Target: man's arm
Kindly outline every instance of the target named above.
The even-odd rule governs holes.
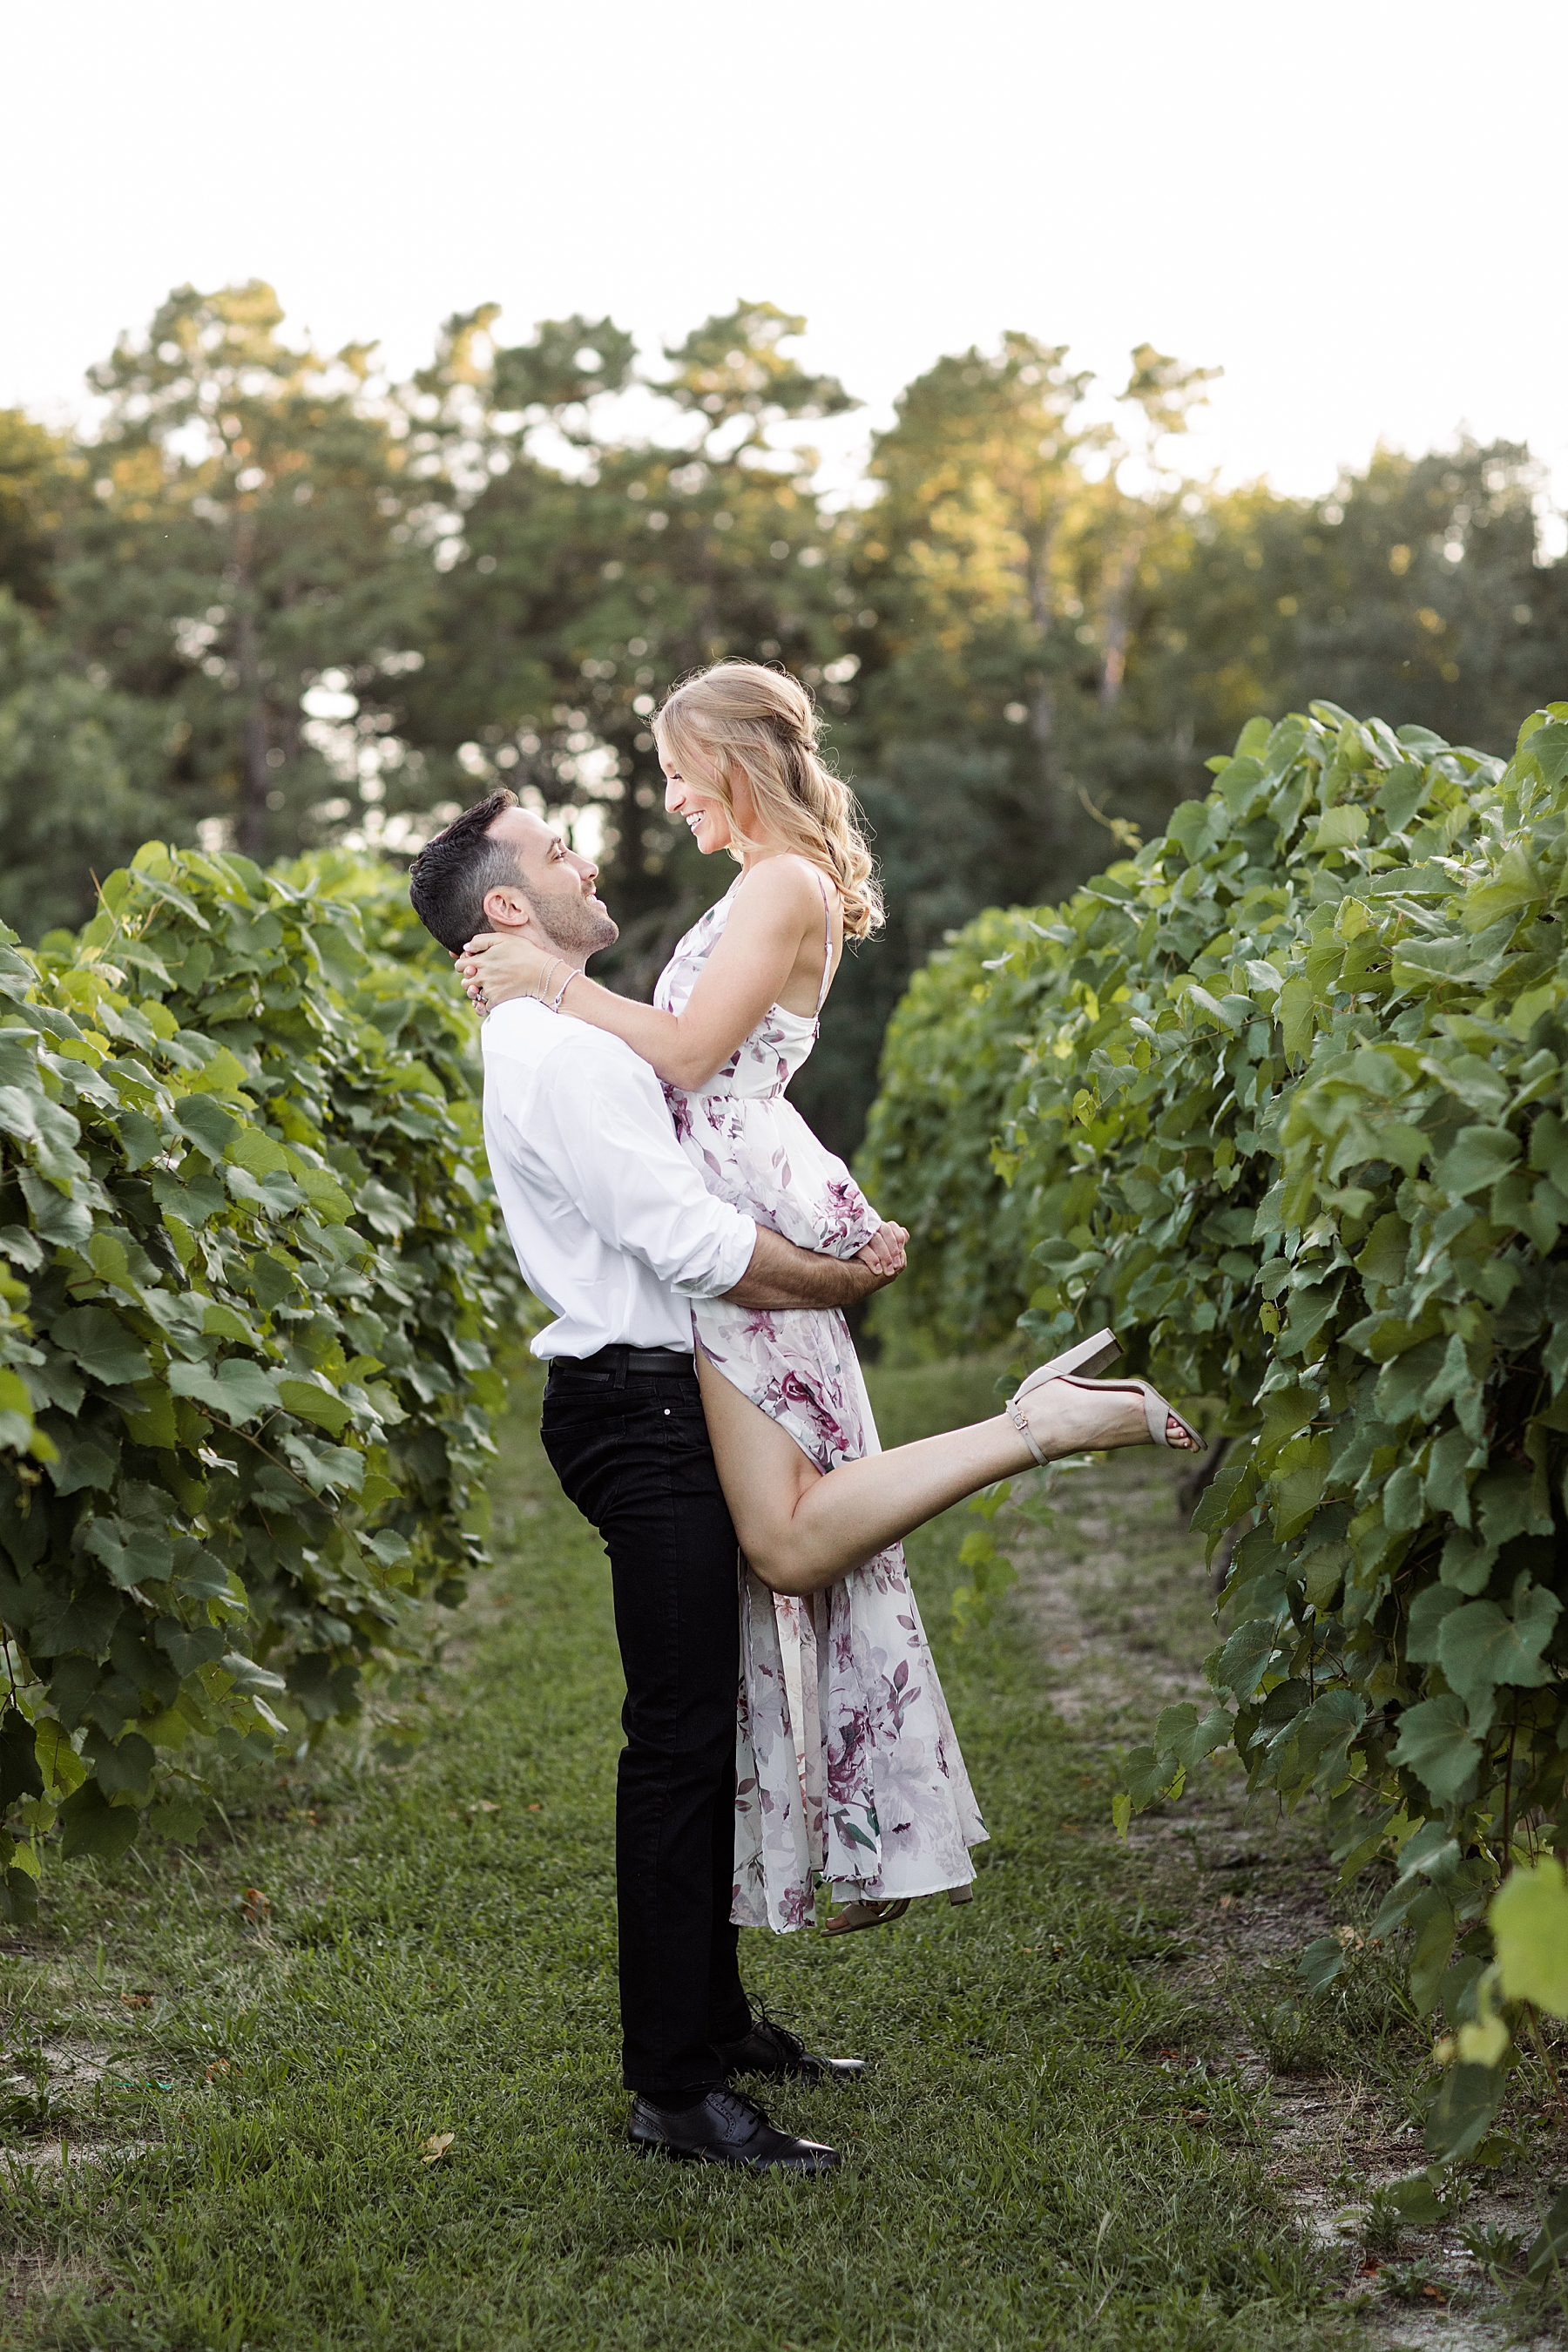
[[[721,1297],[750,1264],[757,1234],[755,1221],[710,1192],[677,1139],[665,1100],[651,1067],[608,1034],[563,1017],[562,1044],[540,1066],[528,1123],[531,1146],[566,1186],[583,1215],[605,1243],[639,1260],[682,1297]]]
[[[857,1257],[842,1260],[798,1247],[710,1193],[676,1139],[662,1094],[649,1066],[603,1033],[570,1021],[566,1045],[541,1066],[531,1114],[531,1142],[549,1165],[569,1177],[577,1204],[601,1238],[639,1258],[683,1297],[720,1297],[761,1310],[829,1307],[855,1305],[888,1284],[903,1265],[904,1229],[884,1223],[878,1237],[879,1265]]]
[[[753,1308],[781,1310],[819,1307],[840,1307],[858,1303],[891,1282],[903,1265],[902,1229],[884,1225],[883,1234],[900,1234],[897,1248],[898,1264],[890,1273],[881,1273],[859,1258],[841,1260],[798,1247],[765,1227],[758,1226],[754,1251],[742,1280],[723,1295],[731,1303]]]

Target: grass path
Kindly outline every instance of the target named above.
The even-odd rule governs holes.
[[[620,2146],[612,1904],[611,1801],[620,1689],[605,1566],[594,1538],[560,1497],[535,1444],[536,1397],[520,1395],[495,1486],[499,1571],[464,1618],[458,1664],[407,1709],[428,1719],[425,1739],[398,1765],[347,1752],[241,1787],[196,1862],[58,1872],[43,1927],[0,1958],[10,2065],[72,2107],[69,2165],[22,2160],[46,2143],[15,2136],[4,2222],[12,2292],[7,2343],[132,2352],[388,2347],[388,2352],[984,2352],[1082,2346],[1270,2352],[1342,2340],[1346,2326],[1270,2179],[1268,2100],[1237,2076],[1202,2083],[1173,2054],[1201,2047],[1213,2021],[1183,1975],[1182,1907],[1145,1853],[1110,1840],[1105,1743],[1054,1713],[1050,1691],[1068,1670],[1023,1602],[959,1649],[946,1630],[959,1540],[976,1522],[952,1513],[912,1548],[917,1584],[991,1836],[973,1905],[921,1905],[897,1930],[836,1942],[747,1935],[742,1955],[752,1991],[810,2038],[875,2061],[865,2085],[776,2094],[777,2119],[842,2145],[849,2161],[829,2180],[755,2179],[637,2160]],[[986,1409],[990,1374],[951,1367],[879,1381],[884,1435],[894,1440]],[[423,2143],[450,2132],[447,2152],[424,2163]]]

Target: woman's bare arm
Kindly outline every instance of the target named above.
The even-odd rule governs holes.
[[[822,938],[823,904],[819,885],[804,861],[792,856],[764,859],[742,880],[726,928],[679,1015],[621,997],[581,975],[571,979],[561,1009],[625,1040],[666,1082],[690,1089],[708,1082],[784,993],[807,936]],[[551,960],[524,940],[487,933],[469,943],[458,963],[480,983],[491,1006],[517,994],[539,992]]]

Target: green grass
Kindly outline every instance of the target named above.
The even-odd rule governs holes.
[[[625,2149],[617,2057],[610,1829],[620,1686],[604,1558],[538,1454],[536,1394],[522,1391],[504,1433],[495,1495],[500,1570],[459,1631],[459,1659],[414,1707],[428,1727],[406,1762],[386,1763],[344,1741],[309,1766],[241,1784],[197,1859],[57,1871],[41,1927],[0,1962],[12,2066],[95,2053],[103,2079],[79,2095],[72,2165],[16,2173],[4,2212],[14,2279],[29,2262],[40,2284],[12,2317],[10,2342],[127,2352],[535,2347],[951,2352],[1086,2345],[1254,2352],[1328,2343],[1345,2326],[1268,2183],[1265,2095],[1168,2059],[1204,2049],[1209,2024],[1174,1981],[1180,1916],[1108,1830],[1110,1767],[1102,1748],[1052,1716],[1035,1634],[1016,1611],[957,1649],[946,1633],[962,1510],[916,1539],[915,1573],[967,1759],[992,1832],[972,1906],[921,1905],[899,1928],[838,1942],[747,1934],[742,1958],[752,1993],[820,2046],[873,2060],[863,2085],[779,2090],[768,2102],[778,2121],[838,2143],[848,2160],[830,2179],[757,2179],[638,2159]],[[896,1439],[988,1407],[991,1368],[925,1368],[878,1382],[885,1435]],[[241,1907],[250,1887],[271,1905],[259,1928]],[[448,2131],[450,2150],[426,2165],[419,2144]]]

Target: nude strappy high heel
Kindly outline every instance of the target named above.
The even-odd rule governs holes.
[[[1104,1382],[1084,1377],[1115,1360],[1121,1350],[1114,1333],[1107,1328],[1037,1369],[1007,1402],[1005,1412],[1037,1463],[1045,1467],[1048,1458],[1040,1451],[1021,1405],[1024,1398],[1053,1381],[1065,1381],[1077,1387],[1100,1391],[1136,1391],[1142,1399],[1151,1443],[1170,1447],[1169,1424],[1173,1421],[1188,1444],[1182,1450],[1204,1451],[1202,1438],[1150,1383],[1141,1380]]]
[[[912,1897],[852,1901],[822,1923],[820,1932],[830,1935],[839,1935],[892,1923],[909,1912]],[[974,1898],[972,1884],[952,1885],[946,1890],[950,1905],[958,1906],[968,1904]]]
[[[887,1900],[852,1901],[823,1922],[819,1932],[831,1936],[841,1935],[890,1924],[902,1917],[910,1908],[911,1897]]]

